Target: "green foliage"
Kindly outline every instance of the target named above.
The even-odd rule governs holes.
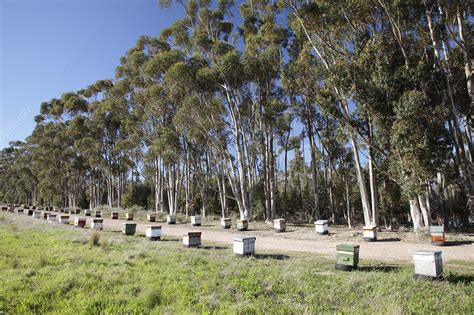
[[[109,232],[101,232],[101,239],[109,238],[109,247],[93,246],[73,240],[92,234],[88,231],[79,231],[60,226],[43,228],[40,224],[13,232],[1,223],[0,256],[0,310],[7,313],[44,313],[53,312],[117,313],[136,312],[164,313],[314,313],[326,312],[375,313],[469,313],[474,307],[474,287],[468,265],[461,262],[454,262],[447,267],[445,281],[420,281],[413,278],[412,266],[406,265],[386,265],[368,261],[362,262],[361,270],[349,273],[335,271],[333,261],[309,254],[291,254],[289,258],[280,261],[275,253],[261,253],[255,258],[235,258],[230,249],[194,250],[183,249],[178,242],[150,242],[141,237],[125,237]],[[38,252],[42,253],[43,263],[31,262]]]

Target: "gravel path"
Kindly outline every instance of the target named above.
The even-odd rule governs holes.
[[[386,262],[397,261],[411,261],[413,252],[417,250],[442,250],[442,255],[444,260],[461,260],[474,262],[474,243],[470,242],[466,242],[450,246],[433,246],[429,243],[399,241],[388,238],[384,242],[383,233],[380,233],[378,242],[365,242],[361,239],[355,243],[360,244],[360,259],[377,260]],[[314,235],[315,240],[298,240],[286,238],[284,233],[274,233],[273,235],[267,236],[257,236],[256,245],[256,251],[261,250],[271,250],[279,253],[298,252],[306,252],[315,253],[329,257],[334,257],[336,253],[335,246],[342,241],[333,239],[329,236],[324,236]],[[193,231],[202,231],[202,240],[204,244],[207,241],[229,245],[233,245],[233,237],[237,235],[252,235],[252,231],[240,232],[234,229],[230,230],[217,230],[213,227],[206,226],[194,227],[189,224],[183,224],[169,225],[165,223],[159,223],[137,222],[137,233],[145,235],[146,226],[152,224],[162,225],[162,233],[164,236],[181,238],[184,232]],[[129,222],[124,220],[115,220],[104,218],[104,230],[121,231],[123,222]],[[71,216],[71,223],[75,220]],[[89,218],[87,224],[89,227]]]

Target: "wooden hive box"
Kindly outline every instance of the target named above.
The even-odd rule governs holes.
[[[92,215],[92,211],[89,209],[85,209],[84,211],[84,215],[87,216],[91,216]]]
[[[94,216],[97,218],[101,218],[102,216],[102,212],[100,210],[96,210]]]
[[[111,212],[111,219],[118,219],[119,215],[119,213],[114,211],[115,212]]]
[[[147,214],[147,220],[150,222],[155,222],[156,220],[156,214],[152,213],[148,213],[150,214]]]
[[[60,214],[58,217],[58,222],[62,224],[69,224],[69,217],[70,219],[69,215],[64,215]]]
[[[127,221],[128,219],[129,221],[133,220],[134,216],[134,213],[132,212],[126,212],[125,216]]]
[[[237,229],[240,231],[244,231],[248,230],[248,221],[247,219],[243,219],[241,220],[237,220]]]
[[[329,233],[328,228],[328,220],[318,220],[314,222],[315,226],[316,233],[320,235],[326,235]]]
[[[183,245],[186,247],[197,247],[201,245],[201,236],[202,232],[201,232],[191,231],[193,232],[189,232],[183,233]]]
[[[273,222],[273,226],[275,231],[279,233],[280,232],[285,232],[286,230],[286,220],[284,219],[275,219]]]
[[[122,226],[122,234],[127,235],[133,235],[137,232],[136,231],[137,224],[133,222],[124,222]]]
[[[231,218],[223,218],[220,220],[221,226],[224,229],[230,229],[231,227]]]
[[[441,277],[443,273],[442,251],[419,250],[413,253],[414,273],[416,278],[436,279]]]
[[[194,215],[196,216],[191,216],[191,224],[194,226],[201,226],[201,216],[199,215]]]
[[[430,229],[431,240],[431,244],[437,246],[441,246],[445,245],[445,239],[444,226],[431,226]]]
[[[90,220],[90,225],[91,229],[98,230],[103,230],[103,221],[105,221],[101,218],[93,218],[91,219]]]
[[[176,224],[176,216],[174,215],[168,215],[167,218],[167,223],[170,224]]]
[[[235,255],[240,257],[243,256],[253,255],[255,252],[255,245],[256,237],[250,236],[236,236],[238,237],[234,237],[233,247],[233,251]]]
[[[153,241],[162,239],[161,238],[161,236],[162,226],[158,225],[150,225],[146,226],[146,236],[148,239]]]
[[[363,227],[363,240],[368,242],[372,242],[377,240],[377,226],[375,225],[368,225]]]
[[[359,257],[359,245],[347,244],[339,244],[336,246],[337,254],[337,260],[335,266],[336,270],[351,271],[358,267]]]
[[[86,224],[86,218],[76,217],[74,220],[74,226],[80,228],[84,228]]]
[[[50,222],[55,222],[57,219],[57,214],[55,213],[49,213],[47,216],[47,221]]]

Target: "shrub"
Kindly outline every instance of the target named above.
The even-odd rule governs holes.
[[[100,241],[100,233],[96,231],[91,234],[89,241],[90,246],[98,246]]]

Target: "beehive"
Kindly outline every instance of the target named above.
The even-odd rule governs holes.
[[[431,226],[430,228],[431,240],[431,244],[437,246],[441,246],[445,245],[445,241],[444,226]]]
[[[90,221],[90,225],[91,229],[98,230],[103,230],[103,219],[99,218],[92,218]]]
[[[41,213],[42,215],[41,211],[36,211],[36,209],[33,213],[33,217],[39,219],[41,218]]]
[[[286,220],[284,219],[275,219],[273,222],[273,226],[275,231],[278,232],[285,232],[286,230]]]
[[[96,210],[95,213],[94,217],[95,216],[97,218],[101,218],[102,216],[102,212],[100,210]]]
[[[162,227],[158,225],[150,225],[146,226],[146,237],[153,241],[162,239],[161,238],[161,233]]]
[[[12,207],[9,207],[7,211],[13,213],[16,211],[14,209],[16,208]]]
[[[336,270],[351,271],[358,267],[359,257],[359,245],[347,244],[339,244],[336,246],[337,254],[337,260],[335,266]]]
[[[231,218],[222,218],[220,222],[221,222],[221,227],[224,229],[230,229],[231,227]]]
[[[440,251],[419,250],[413,253],[414,272],[416,278],[438,278],[442,276],[443,272],[442,252]]]
[[[155,222],[156,220],[156,214],[152,213],[148,213],[150,214],[147,214],[147,220],[150,222]]]
[[[167,223],[170,224],[176,224],[176,216],[174,215],[168,215],[167,218]]]
[[[17,214],[23,214],[24,212],[24,208],[17,208],[15,209]]]
[[[243,219],[241,220],[237,220],[237,229],[240,231],[246,231],[248,228],[248,221],[247,219]]]
[[[111,212],[111,219],[118,219],[119,215],[118,212]]]
[[[363,237],[364,241],[371,242],[376,241],[377,239],[377,226],[373,225],[368,225],[363,227]]]
[[[81,213],[81,209],[79,208],[74,208],[73,210],[74,212],[72,213],[76,214],[80,214]]]
[[[197,215],[195,216],[191,216],[191,224],[194,226],[200,226],[201,224],[201,216]]]
[[[50,222],[54,222],[57,220],[57,216],[56,213],[49,213],[47,216],[47,221]]]
[[[236,256],[242,256],[253,255],[255,252],[255,243],[256,237],[248,236],[236,236],[238,237],[234,237],[233,247],[233,251]]]
[[[8,207],[7,206],[3,206],[2,205],[1,210],[5,212],[8,211]]]
[[[42,218],[45,220],[47,220],[48,214],[51,212],[43,212],[42,214]]]
[[[315,226],[316,233],[321,235],[325,235],[329,233],[328,230],[328,220],[318,220],[314,222]]]
[[[84,211],[84,215],[87,216],[91,216],[92,215],[92,211],[89,209],[85,209]]]
[[[28,216],[32,216],[35,210],[31,209],[29,209],[25,211],[25,214]]]
[[[124,222],[122,228],[122,234],[127,235],[134,235],[136,232],[136,228],[137,224],[133,222]]]
[[[74,226],[80,228],[84,228],[86,224],[86,218],[76,217],[74,220]]]
[[[69,224],[69,215],[59,215],[58,218],[58,222],[62,224]]]
[[[70,209],[68,208],[62,208],[63,212],[68,214],[69,212],[70,214]],[[74,213],[72,212],[71,212],[72,214]]]
[[[183,233],[183,245],[187,247],[197,247],[201,245],[201,232],[192,231],[192,232]]]
[[[125,216],[127,221],[128,219],[129,221],[133,220],[134,216],[134,213],[132,212],[127,212]]]

